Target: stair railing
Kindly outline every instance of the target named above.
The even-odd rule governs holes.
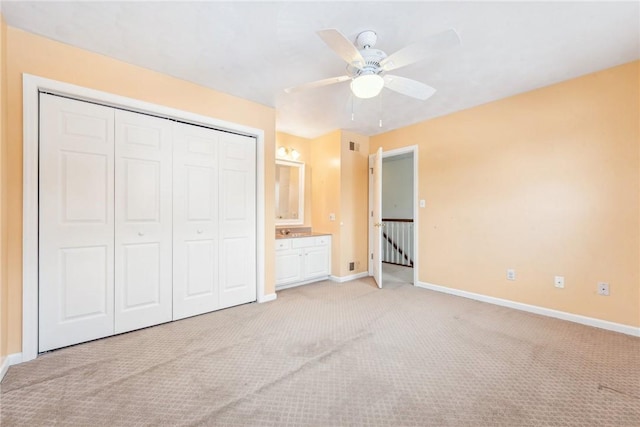
[[[413,219],[399,219],[383,218],[382,239],[383,239],[382,250],[382,261],[389,263],[413,267],[414,259],[413,261],[414,234]]]

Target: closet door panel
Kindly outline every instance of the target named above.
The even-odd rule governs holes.
[[[39,261],[39,351],[45,351],[111,335],[114,330],[113,281],[114,219],[113,215],[114,193],[113,185],[114,169],[114,112],[110,108],[50,95],[42,94],[40,98]]]
[[[165,322],[172,320],[172,121],[116,109],[115,136],[115,327],[116,334]]]
[[[161,304],[161,293],[162,289],[161,270],[161,247],[159,243],[153,242],[154,243],[132,244],[124,245],[122,256],[124,265],[123,270],[122,296],[121,307],[126,311],[136,309],[141,309],[147,307],[156,307]]]
[[[256,143],[255,138],[227,133],[221,135],[220,181],[220,229],[221,237],[220,296],[221,306],[226,307],[256,301]]]
[[[174,259],[173,293],[174,307],[174,320],[220,309],[218,279],[218,248],[219,244],[218,227],[218,150],[221,132],[206,128],[179,123],[174,124],[174,225],[173,229]]]

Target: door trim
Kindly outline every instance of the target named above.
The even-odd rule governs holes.
[[[419,281],[419,246],[418,242],[419,230],[419,211],[418,188],[418,153],[419,149],[417,144],[387,151],[383,149],[382,158],[393,157],[408,153],[413,153],[413,200],[414,242],[414,250],[413,285],[416,286]],[[373,198],[373,186],[371,173],[368,173],[369,177],[369,202],[367,215],[369,224],[368,267],[368,275],[373,276],[373,267],[371,261],[371,256],[373,249],[373,240],[372,236],[373,230],[373,225],[371,217]],[[369,154],[369,168],[371,168],[374,154]]]
[[[242,134],[256,138],[256,242],[257,302],[265,302],[273,299],[271,295],[265,295],[265,184],[264,180],[265,160],[265,147],[264,130],[250,127],[151,103],[40,77],[24,73],[23,78],[23,227],[22,281],[23,291],[22,336],[22,362],[36,359],[38,352],[38,216],[38,166],[39,92],[46,92],[75,99],[181,121],[189,123]]]

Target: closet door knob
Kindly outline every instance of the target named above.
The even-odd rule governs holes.
[[[198,234],[202,234],[203,232],[203,230],[202,229],[198,229],[197,232]]]
[[[138,236],[144,236],[144,232],[140,231],[139,233],[138,231]]]

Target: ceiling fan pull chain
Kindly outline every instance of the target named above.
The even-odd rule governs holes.
[[[354,97],[352,93],[350,97],[351,101],[351,121],[354,121],[355,114],[354,113]]]
[[[383,125],[382,118],[382,93],[380,93],[379,98],[379,126],[381,129]]]

